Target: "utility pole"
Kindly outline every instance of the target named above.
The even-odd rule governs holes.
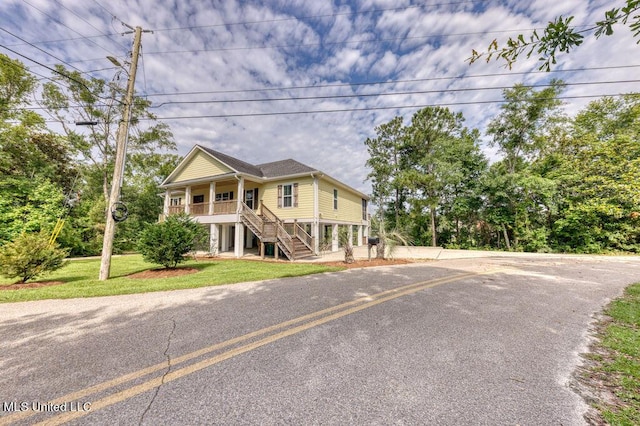
[[[103,242],[99,279],[103,281],[109,279],[115,229],[115,220],[112,213],[115,204],[119,202],[122,183],[123,179],[129,126],[131,115],[136,74],[141,40],[142,28],[137,26],[134,31],[135,35],[133,44],[132,55],[128,78],[127,89],[124,101],[124,108],[123,115],[118,128],[116,142],[116,153],[114,171],[112,180],[110,197],[107,207],[105,232]]]

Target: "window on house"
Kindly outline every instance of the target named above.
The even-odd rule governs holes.
[[[339,190],[335,189],[333,191],[333,206],[334,210],[337,210],[338,208],[338,191]]]
[[[250,209],[254,209],[254,190],[252,189],[250,190],[246,190],[245,195],[245,203]]]
[[[362,220],[367,220],[367,201],[366,199],[362,199]]]
[[[217,201],[222,201],[233,200],[233,191],[228,191],[230,192],[218,193],[216,194],[215,199]]]
[[[193,203],[196,204],[200,204],[204,203],[204,195],[194,195],[193,198]]]
[[[180,197],[176,197],[178,198],[171,198],[170,203],[171,206],[177,206],[182,205],[182,198]]]
[[[288,184],[278,185],[278,208],[294,208],[298,207],[298,186],[297,182],[292,184]]]
[[[283,185],[283,207],[292,207],[293,205],[293,185],[289,184],[287,185]]]

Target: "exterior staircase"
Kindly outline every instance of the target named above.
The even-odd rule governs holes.
[[[277,216],[261,203],[261,214],[258,214],[243,202],[240,202],[240,216],[241,220],[257,237],[263,243],[274,243],[290,261],[314,255],[314,238],[309,235],[305,230],[296,223],[293,224],[293,235],[288,232],[285,228],[285,224]]]

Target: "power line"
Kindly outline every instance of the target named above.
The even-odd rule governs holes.
[[[31,46],[44,53],[49,56],[50,56],[59,61],[80,72],[82,72],[83,71],[76,67],[57,57],[49,52],[46,51],[40,48],[20,37],[4,28],[0,28],[3,31],[18,39]]]
[[[359,40],[350,40],[331,42],[303,43],[299,44],[285,45],[255,46],[242,46],[214,48],[208,48],[185,50],[178,50],[156,51],[147,52],[147,55],[158,55],[207,52],[218,52],[229,51],[250,50],[273,49],[288,49],[304,47],[331,46],[354,44],[363,44],[386,43],[396,41],[405,41],[422,39],[467,36],[480,36],[490,34],[512,33],[516,31],[528,32],[540,29],[541,28],[534,28],[532,29],[506,30],[501,30],[481,32],[455,33],[451,34],[435,34],[419,36],[371,39]]]
[[[357,12],[348,12],[320,15],[311,15],[307,16],[253,21],[235,22],[216,24],[196,26],[179,27],[156,29],[151,31],[158,32],[163,32],[209,28],[231,26],[249,25],[279,22],[284,22],[294,20],[333,17],[340,16],[370,14],[388,11],[402,10],[440,6],[458,5],[463,4],[474,3],[474,0],[467,0],[457,2],[441,3],[429,5],[417,5],[402,7],[382,9],[375,9]],[[117,32],[115,33],[103,33],[102,35],[88,36],[84,36],[72,38],[33,42],[36,44],[55,43],[102,37],[111,37],[121,34]],[[106,8],[96,0],[91,0],[97,5],[110,15],[114,19],[123,22],[115,14]],[[43,14],[45,13],[36,8]],[[519,30],[510,30],[514,32]]]
[[[474,91],[507,90],[513,86],[484,86],[482,87],[460,88],[456,89],[448,88],[444,89],[416,90],[400,92],[355,94],[341,95],[325,95],[278,98],[268,98],[213,100],[189,101],[169,101],[150,106],[150,108],[159,108],[165,105],[180,104],[209,104],[232,103],[286,101],[362,98],[373,97],[426,94],[433,93],[454,93]],[[415,82],[450,79],[509,75],[509,73],[449,77],[438,77],[423,79],[399,80],[388,82],[359,83],[360,85],[369,84],[373,85],[384,84],[394,84],[400,82]],[[605,81],[571,82],[564,82],[563,86],[583,86],[594,85],[638,83],[640,80],[609,80]],[[617,66],[586,68],[587,69],[564,70],[564,72],[571,71],[597,70],[636,67],[640,67],[640,65],[629,65],[627,66]],[[192,95],[214,93],[235,93],[243,91],[215,91],[211,92],[193,92],[177,93],[171,95]],[[348,84],[335,85],[298,86],[306,88],[314,88],[344,86],[351,86]],[[528,88],[550,87],[552,84],[532,84],[521,86]],[[254,89],[245,91],[247,92],[274,90],[285,90],[283,89],[273,88],[269,89]],[[25,109],[35,110],[44,108],[30,107]],[[146,98],[159,95],[145,95]],[[527,74],[525,73],[512,73],[516,74]],[[107,106],[98,104],[95,106]]]
[[[343,16],[352,16],[377,13],[389,11],[394,11],[432,7],[459,5],[463,4],[474,3],[474,0],[466,0],[468,1],[463,1],[444,3],[440,3],[428,5],[414,5],[402,7],[379,9],[374,9],[356,12],[344,12],[328,14],[303,16],[299,17],[277,18],[266,20],[249,21],[225,23],[206,25],[168,28],[152,30],[156,32],[161,32],[210,28],[231,26],[252,25],[268,23],[287,22],[285,21],[325,18]]]
[[[3,48],[21,57],[37,64],[51,71],[52,72],[70,80],[82,86],[91,92],[91,89],[85,84],[81,81],[65,73],[59,71],[55,69],[43,64],[12,49],[0,44],[0,48]],[[106,98],[98,95],[98,98],[103,99],[108,99]],[[122,102],[116,99],[116,101],[122,104]],[[28,68],[27,71],[32,72]]]
[[[301,97],[277,98],[242,99],[220,100],[186,101],[168,101],[149,107],[152,108],[159,108],[165,105],[180,104],[205,104],[228,103],[262,102],[288,101],[342,99],[390,96],[443,93],[453,93],[479,91],[500,90],[504,90],[512,88],[514,86],[497,86],[495,87],[483,87],[450,89],[440,89],[415,91],[380,93],[340,95],[311,96]],[[601,85],[608,84],[638,83],[640,80],[618,80],[614,81],[607,81],[564,83],[563,86]],[[522,87],[529,88],[550,87],[554,85],[550,84],[534,84],[532,85],[523,85]]]
[[[445,106],[477,105],[490,104],[500,104],[508,101],[503,100],[472,101],[462,102],[451,102],[437,103],[418,105],[404,105],[380,107],[370,107],[341,109],[319,110],[295,111],[288,111],[260,113],[227,114],[207,115],[181,116],[156,117],[152,119],[157,121],[168,120],[193,119],[210,118],[229,118],[248,117],[271,116],[299,115],[347,112],[359,112],[400,109],[419,108]],[[623,94],[600,94],[598,95],[582,95],[558,97],[554,98],[560,100],[611,97],[615,97],[626,96]],[[153,120],[150,118],[141,118],[138,119],[146,121]]]
[[[88,21],[82,17],[72,10],[65,6],[58,0],[54,0],[56,3],[77,17],[97,31],[99,33],[110,38],[113,36],[109,36],[96,27]],[[126,46],[122,45],[118,42],[116,40],[112,40],[112,41],[122,48],[127,49],[128,49]]]
[[[68,26],[62,22],[43,11],[26,0],[23,0],[23,2],[35,9],[41,13],[46,16],[54,22],[65,27],[66,28],[79,35],[84,39],[85,39],[108,53],[113,56],[117,56],[112,52],[99,44],[91,40],[79,32]]]
[[[109,10],[96,0],[92,0],[95,4],[101,8],[106,12],[114,19],[119,21],[122,22],[116,15]]]
[[[482,74],[451,76],[422,78],[418,79],[408,79],[366,82],[330,84],[320,85],[290,86],[284,86],[272,88],[243,89],[187,92],[162,93],[148,94],[147,97],[166,96],[198,95],[205,94],[220,94],[261,92],[291,90],[308,89],[362,86],[385,85],[403,83],[410,83],[447,80],[461,80],[471,78],[482,78],[503,76],[560,73],[591,71],[616,69],[635,68],[640,67],[640,63],[635,65],[625,65],[598,67],[577,68],[560,70],[554,68],[548,72],[537,71],[535,72],[511,72]]]

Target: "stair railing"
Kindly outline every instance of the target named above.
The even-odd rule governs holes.
[[[282,246],[281,248],[285,251],[287,255],[291,260],[295,259],[295,247],[291,236],[284,227],[284,223],[269,209],[261,202],[261,211],[263,216],[268,220],[274,223],[276,227],[276,234],[278,241]]]
[[[244,202],[240,201],[240,211],[241,217],[245,219],[247,223],[252,229],[256,234],[257,237],[260,238],[264,235],[264,222],[251,208],[247,206]]]

